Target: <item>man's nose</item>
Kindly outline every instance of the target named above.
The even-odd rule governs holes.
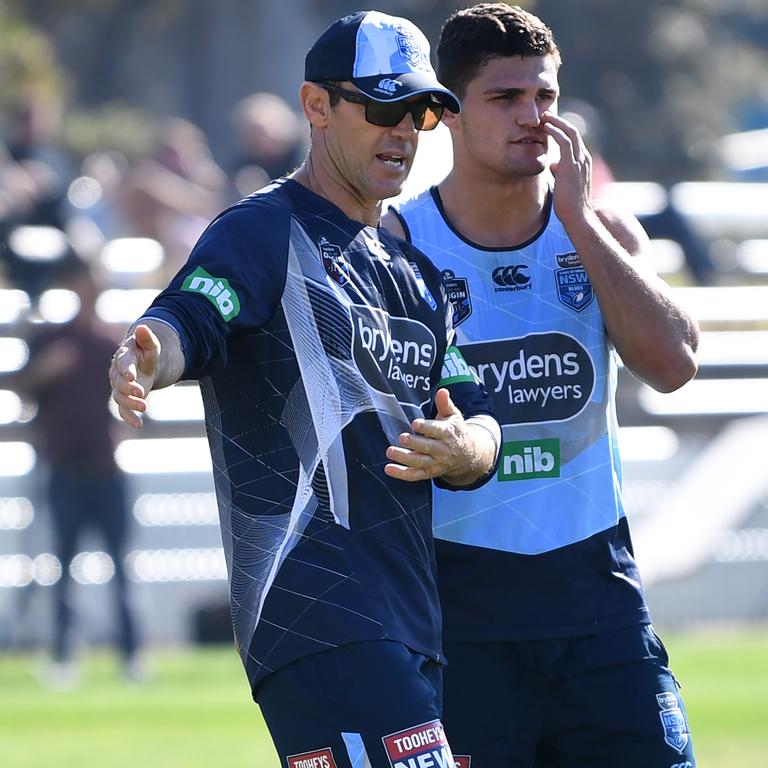
[[[517,125],[529,127],[537,127],[541,122],[541,117],[538,102],[534,99],[529,99],[519,104],[516,117]]]

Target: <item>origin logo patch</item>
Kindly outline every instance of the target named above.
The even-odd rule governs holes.
[[[442,271],[441,275],[445,289],[453,310],[452,321],[454,328],[467,319],[472,313],[472,306],[468,280],[464,277],[457,277],[452,270],[447,269]]]
[[[435,720],[383,737],[382,739],[390,764],[394,768],[455,768],[455,763],[440,720]]]
[[[345,285],[349,280],[349,275],[350,269],[340,246],[329,242],[325,237],[321,237],[318,244],[322,262],[327,274],[339,285]]]
[[[288,768],[337,768],[332,752],[331,748],[325,748],[319,750],[293,755],[287,757]]]

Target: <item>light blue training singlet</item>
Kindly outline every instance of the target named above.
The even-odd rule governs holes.
[[[430,257],[442,272],[453,310],[458,344],[491,395],[496,415],[503,427],[503,445],[496,479],[467,495],[436,488],[434,499],[434,525],[447,636],[454,639],[479,640],[587,634],[649,620],[634,559],[622,500],[618,432],[614,398],[617,378],[617,357],[609,343],[598,302],[581,261],[548,200],[546,222],[539,234],[517,247],[485,248],[463,239],[446,218],[436,187],[401,205],[397,211],[411,242]]]

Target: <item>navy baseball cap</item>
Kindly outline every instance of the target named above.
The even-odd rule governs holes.
[[[459,98],[439,82],[430,61],[430,46],[425,36],[417,26],[408,20],[375,11],[359,11],[337,20],[317,40],[307,54],[305,60],[305,80],[317,82],[328,81],[351,81],[361,92],[375,101],[386,102],[399,101],[420,93],[431,93],[451,112],[458,113],[461,108]]]

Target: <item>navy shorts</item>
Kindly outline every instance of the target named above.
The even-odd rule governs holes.
[[[650,625],[640,625],[587,637],[498,643],[446,643],[447,666],[444,672],[444,700],[443,721],[457,761],[462,754],[471,757],[462,759],[473,768],[692,768],[696,765],[686,714],[676,681],[669,668],[667,652]]]
[[[257,688],[256,697],[283,766],[289,768],[408,768],[427,765],[436,768],[455,768],[440,718],[442,666],[396,641],[368,641],[351,644],[305,657],[272,673]]]

